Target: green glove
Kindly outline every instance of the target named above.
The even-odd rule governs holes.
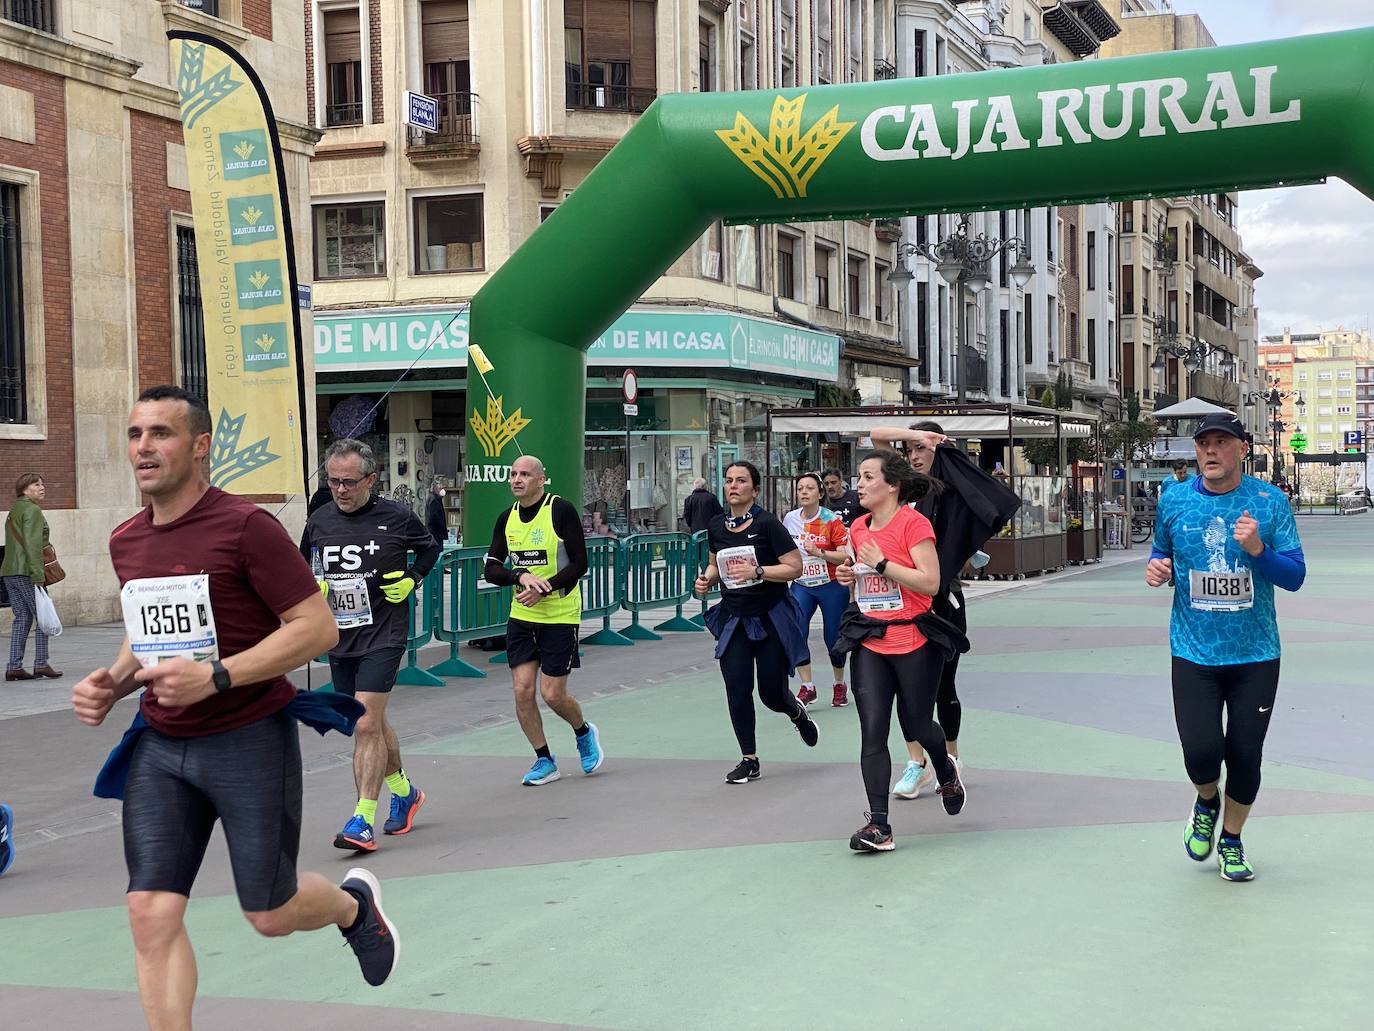
[[[328,585],[328,581],[323,579],[316,580],[322,596],[326,598],[329,590]]]
[[[381,590],[386,599],[392,603],[403,603],[415,588],[415,580],[410,576],[402,571],[395,571],[383,574],[382,579],[391,582],[382,584]]]

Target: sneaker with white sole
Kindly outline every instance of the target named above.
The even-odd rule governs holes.
[[[557,781],[561,776],[553,759],[539,756],[522,779],[522,784],[526,786],[538,786]]]
[[[936,781],[935,773],[926,762],[919,762],[912,760],[908,760],[904,772],[891,791],[894,796],[905,799],[916,799],[922,790],[930,788]]]
[[[380,883],[374,874],[363,868],[353,868],[348,871],[340,886],[357,900],[359,908],[359,920],[351,930],[341,928],[341,932],[357,958],[364,977],[368,984],[375,987],[384,984],[393,971],[400,955],[400,940],[395,926],[383,912]]]

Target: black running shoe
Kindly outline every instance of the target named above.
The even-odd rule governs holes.
[[[814,747],[818,743],[819,735],[819,730],[817,726],[807,713],[806,706],[802,706],[799,715],[792,719],[804,743],[809,747]]]
[[[871,814],[864,814],[869,818],[869,822],[852,835],[850,841],[850,849],[857,851],[889,851],[895,849],[895,843],[889,827],[886,831],[876,823],[872,821]]]
[[[737,784],[760,778],[760,762],[756,759],[742,758],[739,764],[726,776],[726,783]]]
[[[358,899],[362,918],[352,932],[343,931],[345,939],[356,955],[364,977],[369,985],[378,986],[384,984],[394,969],[400,953],[400,942],[395,927],[382,911],[380,883],[372,873],[362,868],[354,868],[349,870],[340,886]]]
[[[950,780],[941,782],[935,792],[941,797],[944,808],[948,815],[956,815],[960,813],[964,806],[966,799],[966,792],[961,776],[958,763],[950,759],[949,767],[953,772],[953,776]]]

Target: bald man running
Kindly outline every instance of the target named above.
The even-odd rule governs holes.
[[[523,455],[512,464],[509,481],[516,503],[497,519],[485,566],[485,578],[492,584],[515,587],[507,630],[507,660],[512,672],[517,717],[537,757],[521,783],[535,787],[560,779],[555,757],[548,747],[536,696],[536,684],[545,703],[574,729],[583,774],[595,773],[604,759],[596,726],[585,721],[579,703],[566,689],[569,673],[580,665],[578,650],[581,610],[580,580],[589,567],[580,515],[571,503],[544,490],[548,478],[540,459]]]

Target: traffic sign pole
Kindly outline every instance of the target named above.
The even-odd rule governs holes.
[[[624,501],[627,537],[631,532],[631,438],[632,422],[638,411],[636,402],[638,394],[638,384],[637,375],[633,369],[627,368],[622,377],[622,392],[624,400],[625,434],[625,473],[626,477]]]

